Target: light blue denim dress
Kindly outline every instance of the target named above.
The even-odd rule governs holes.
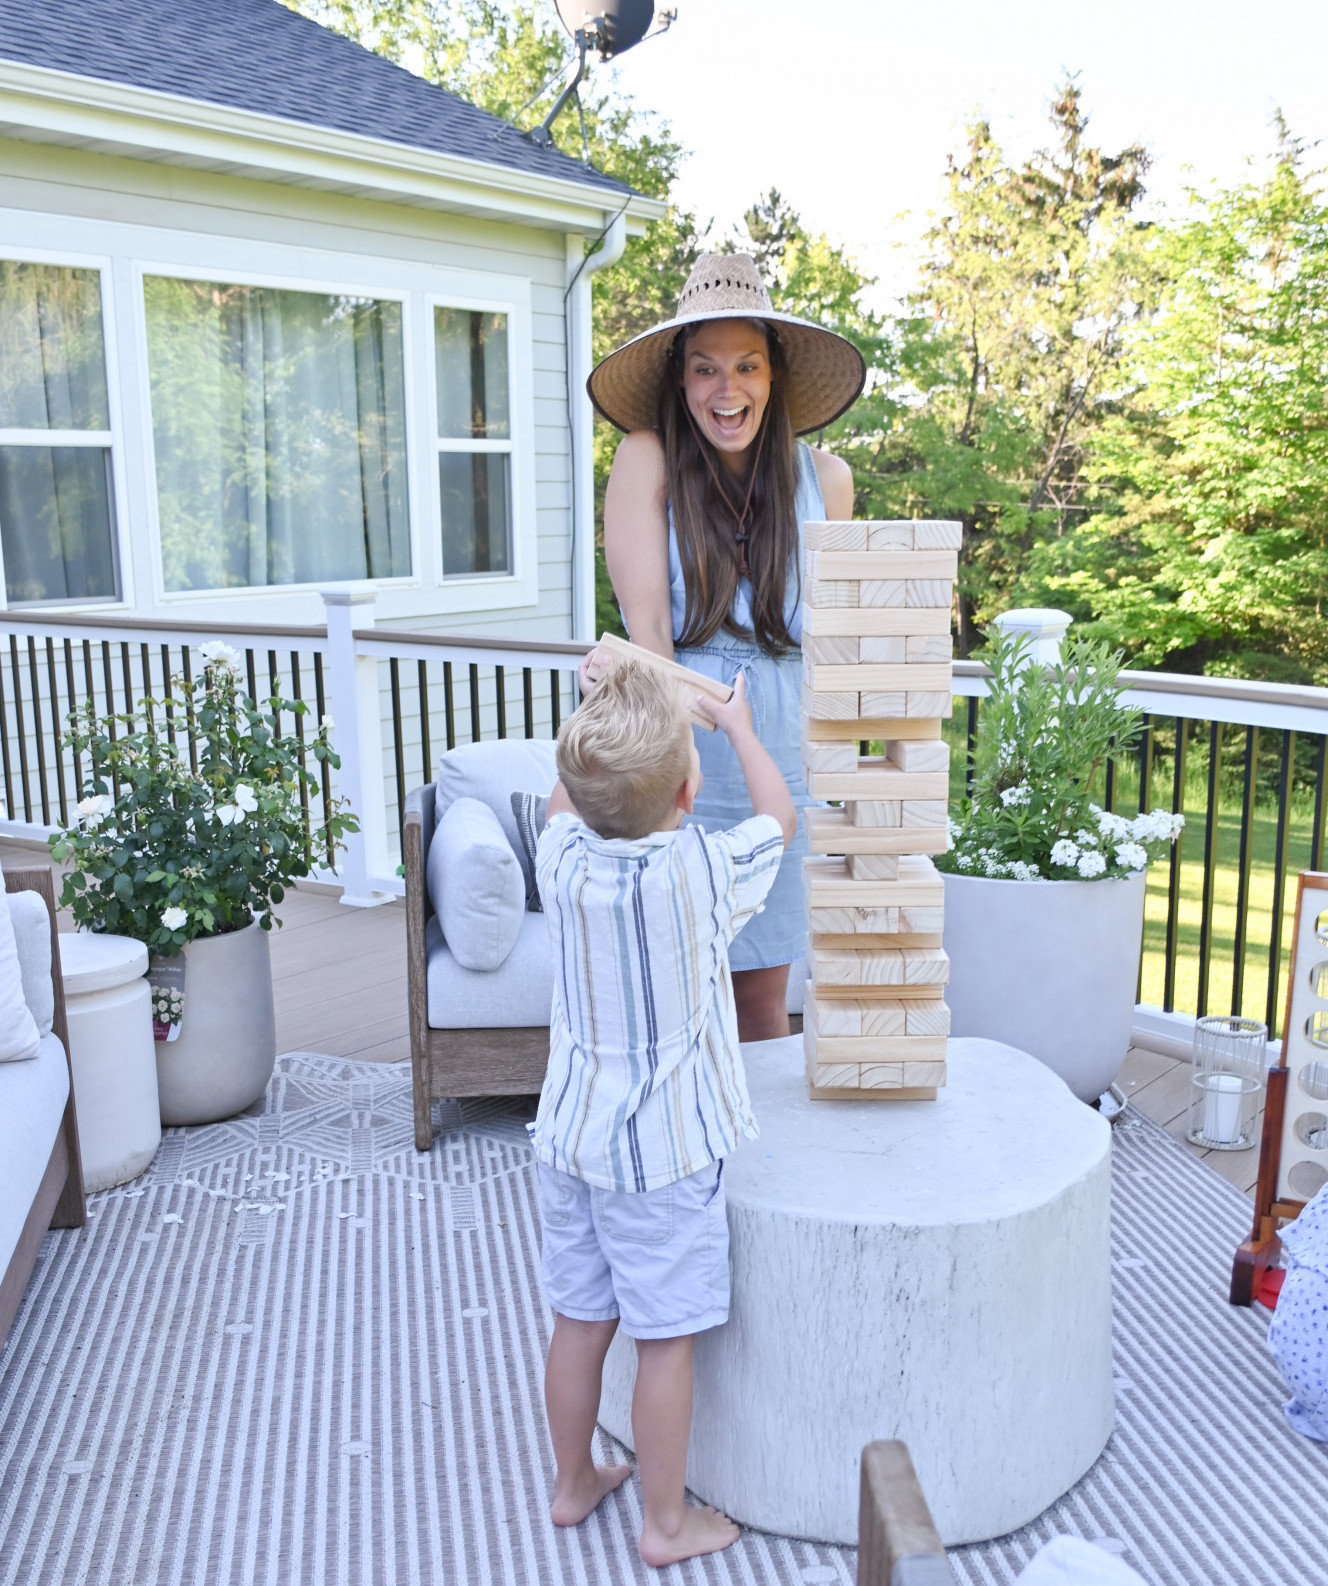
[[[803,776],[799,728],[803,657],[797,648],[778,660],[764,653],[755,643],[721,631],[701,646],[675,649],[679,663],[729,685],[743,672],[756,734],[783,774],[798,811],[810,803]],[[802,860],[809,850],[800,817],[798,833],[786,851],[762,911],[753,916],[734,939],[729,950],[730,966],[735,972],[790,964],[804,955],[806,927],[802,882]],[[713,832],[733,826],[752,815],[752,806],[737,759],[724,734],[697,729],[695,735],[704,780],[691,820]],[[799,476],[795,504],[799,533],[797,568],[801,567],[802,524],[825,520],[825,509],[809,446],[797,444]],[[685,588],[670,505],[669,516],[669,556],[672,626],[675,645],[684,628]],[[798,569],[791,569],[784,613],[792,637],[800,644],[803,623]],[[751,588],[745,577],[739,583],[732,609],[737,624],[751,628]]]

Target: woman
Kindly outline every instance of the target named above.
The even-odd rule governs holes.
[[[597,411],[627,433],[612,464],[604,510],[607,567],[632,641],[730,685],[742,671],[758,734],[784,775],[799,808],[807,803],[798,738],[801,689],[801,530],[804,522],[850,519],[854,484],[844,461],[798,442],[796,436],[829,425],[858,398],[865,378],[864,360],[848,341],[817,326],[773,310],[752,258],[703,254],[688,279],[675,318],[625,344],[595,367],[587,386]],[[729,949],[741,1040],[760,1040],[788,1034],[786,1002],[789,966],[805,952],[805,923],[801,871],[807,842],[801,830],[785,857],[764,909],[742,931]],[[751,814],[737,761],[723,734],[699,733],[698,746],[704,778],[694,817],[712,828],[734,824]],[[601,669],[593,654],[582,667],[582,688],[593,687]]]

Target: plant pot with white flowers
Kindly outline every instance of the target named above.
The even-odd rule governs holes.
[[[192,681],[173,679],[170,699],[143,699],[135,711],[100,718],[90,704],[72,715],[65,742],[88,768],[76,824],[50,839],[54,859],[72,861],[61,899],[81,929],[133,937],[149,947],[161,1120],[166,1125],[206,1124],[242,1111],[264,1095],[277,1051],[268,936],[289,886],[312,870],[313,854],[336,848],[356,823],[343,802],[333,799],[316,823],[306,813],[318,799],[319,783],[305,759],[339,765],[328,738],[328,718],[303,738],[281,731],[280,715],[301,716],[306,703],[274,697],[260,705],[239,689],[239,653],[221,642],[201,646],[206,669]]]
[[[972,754],[970,795],[950,824],[951,849],[936,860],[945,881],[944,945],[951,959],[949,1000],[953,1034],[992,1037],[1030,1053],[1055,1070],[1082,1101],[1095,1102],[1114,1082],[1130,1045],[1141,950],[1147,864],[1167,851],[1183,826],[1184,816],[1158,811],[1128,819],[1103,809],[1094,799],[1109,755],[1123,759],[1136,743],[1141,725],[1139,712],[1121,705],[1120,656],[1102,645],[1070,638],[1056,667],[1031,666],[1026,638],[993,633],[983,657],[992,672],[990,693],[981,710]]]

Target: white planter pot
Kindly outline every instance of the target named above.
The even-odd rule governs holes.
[[[945,874],[944,946],[952,961],[948,992],[953,1036],[979,1036],[1001,1041],[1032,1054],[1056,1072],[1082,1101],[1094,1101],[1116,1078],[1130,1045],[1141,949],[1146,871],[1119,880],[1018,882]]]
[[[181,950],[186,966],[184,1010],[178,1039],[156,1044],[158,1086],[162,1123],[170,1127],[214,1122],[242,1111],[263,1095],[274,1068],[276,1046],[269,936],[255,923],[239,931],[195,940]]]

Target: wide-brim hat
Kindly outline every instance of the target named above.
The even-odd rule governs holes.
[[[795,435],[825,428],[844,413],[860,395],[866,380],[866,365],[859,351],[846,338],[804,319],[775,311],[752,258],[744,254],[719,255],[707,252],[698,258],[680,297],[675,317],[633,338],[602,360],[589,376],[586,387],[596,411],[624,432],[655,427],[658,421],[660,391],[668,374],[669,349],[679,331],[708,320],[755,319],[775,326],[787,368],[787,403]]]

